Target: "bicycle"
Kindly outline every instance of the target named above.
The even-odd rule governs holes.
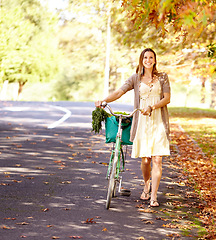
[[[128,119],[132,118],[132,117],[136,111],[141,111],[141,109],[136,109],[131,113],[127,115],[114,113],[111,107],[105,102],[103,102],[102,105],[103,108],[107,107],[109,110],[112,116],[114,116],[118,118],[118,129],[115,142],[115,146],[111,153],[111,155],[109,163],[106,177],[109,181],[108,183],[108,187],[106,205],[106,209],[110,208],[111,199],[116,196],[116,191],[117,183],[118,181],[119,185],[118,192],[121,193],[122,178],[123,177],[119,175],[123,172],[125,167],[125,160],[122,147],[122,133],[123,129],[122,122]],[[126,190],[123,195],[129,195],[130,193],[131,192]]]

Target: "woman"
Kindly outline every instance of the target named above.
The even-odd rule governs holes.
[[[143,191],[140,198],[142,200],[150,200],[150,206],[155,207],[159,206],[157,199],[157,193],[162,173],[162,156],[166,156],[170,155],[169,142],[169,119],[167,105],[170,101],[170,87],[167,74],[158,72],[156,66],[156,54],[152,49],[148,48],[143,50],[139,59],[139,64],[136,70],[136,74],[133,74],[123,85],[123,86],[108,96],[102,101],[95,102],[95,107],[100,107],[102,102],[106,101],[107,103],[115,101],[128,91],[134,89],[134,108],[141,108],[143,112],[136,112],[133,118],[130,140],[133,141],[132,154],[132,158],[142,157],[141,168],[145,184]],[[152,175],[151,198],[150,195],[151,160],[152,162]]]

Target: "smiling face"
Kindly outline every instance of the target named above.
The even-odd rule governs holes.
[[[156,63],[154,53],[150,51],[146,51],[148,52],[145,52],[143,59],[143,64],[144,68],[149,69],[153,69],[154,64]]]

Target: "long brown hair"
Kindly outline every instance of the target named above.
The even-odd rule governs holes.
[[[153,75],[157,75],[158,73],[156,66],[157,62],[156,57],[156,53],[151,48],[147,48],[143,50],[140,55],[139,61],[139,65],[137,67],[136,72],[139,76],[140,77],[144,76],[145,72],[145,69],[143,65],[143,59],[146,52],[152,52],[154,54],[155,60],[155,64],[153,65],[152,76],[153,78]]]

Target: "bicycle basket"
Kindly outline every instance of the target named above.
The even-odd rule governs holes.
[[[118,121],[117,121],[115,116],[110,116],[112,117],[107,117],[105,121],[106,137],[106,143],[116,142],[116,137],[118,130],[118,125],[119,125]],[[123,121],[122,124],[122,144],[125,145],[132,145],[133,143],[129,140],[130,138],[130,132],[131,128],[132,118],[130,118],[126,120],[126,122]]]

